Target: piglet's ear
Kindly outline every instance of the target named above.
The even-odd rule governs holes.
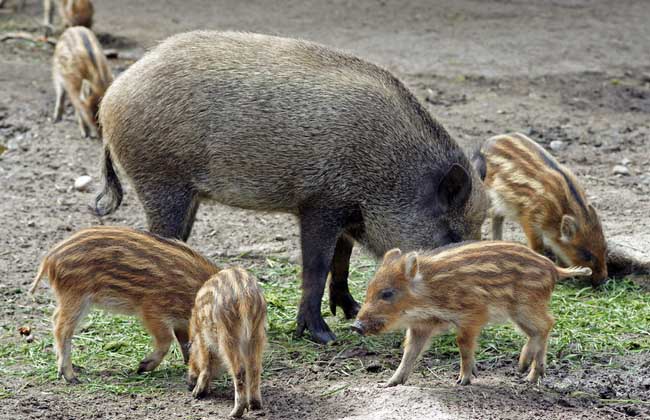
[[[86,79],[83,79],[81,84],[80,95],[79,93],[80,100],[85,102],[89,99],[92,94],[92,86],[90,82]]]
[[[386,252],[386,253],[383,258],[382,264],[388,264],[400,258],[402,254],[401,250],[399,248],[395,248]]]
[[[409,280],[414,281],[418,276],[419,267],[418,266],[418,262],[417,258],[418,256],[416,252],[411,252],[406,255],[404,265],[404,274]]]
[[[569,241],[573,240],[577,233],[578,229],[578,224],[575,218],[569,215],[563,215],[560,228],[561,234],[561,240],[565,242],[569,242]]]

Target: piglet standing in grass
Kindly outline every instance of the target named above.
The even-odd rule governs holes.
[[[53,316],[55,348],[58,360],[58,373],[69,382],[79,382],[73,371],[71,360],[71,343],[75,328],[92,307],[98,307],[112,312],[138,316],[146,329],[154,338],[155,350],[139,363],[138,372],[151,371],[158,366],[168,351],[175,336],[178,341],[186,363],[188,359],[188,331],[191,312],[196,294],[205,281],[219,270],[214,264],[182,242],[166,239],[150,233],[123,227],[98,226],[81,230],[57,245],[45,256],[29,292],[33,294],[43,277],[47,275],[58,304]]]
[[[375,276],[369,284],[365,301],[352,328],[362,335],[373,335],[400,328],[407,328],[403,360],[387,385],[392,386],[404,383],[412,371],[415,363],[434,335],[445,331],[453,326],[457,329],[457,341],[461,355],[461,366],[457,384],[468,385],[475,370],[474,355],[479,334],[486,323],[511,320],[529,337],[520,354],[519,371],[524,374],[532,365],[527,381],[535,382],[544,374],[548,335],[555,322],[548,309],[551,294],[558,279],[575,276],[590,276],[592,271],[588,268],[573,267],[566,269],[557,267],[547,258],[538,254],[521,244],[498,241],[480,241],[451,246],[432,252],[411,252],[404,256],[398,248],[387,252]]]
[[[246,409],[259,411],[262,407],[260,386],[262,367],[262,356],[266,338],[265,328],[267,311],[265,299],[255,278],[242,269],[237,267],[223,270],[209,279],[197,294],[190,324],[191,347],[188,374],[188,385],[194,397],[199,398],[207,394],[213,377],[226,367],[233,379],[235,387],[235,405],[230,415],[234,417],[241,417]]]
[[[601,222],[596,210],[588,201],[585,191],[572,171],[562,165],[540,145],[522,133],[495,136],[487,140],[472,160],[483,180],[491,200],[493,240],[501,240],[504,217],[516,221],[521,225],[531,249],[543,254],[545,245],[551,248],[554,254],[566,265],[589,267],[593,272],[591,282],[594,287],[606,281],[608,275],[607,262],[607,247]]]

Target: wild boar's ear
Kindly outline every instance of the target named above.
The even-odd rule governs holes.
[[[418,276],[418,272],[419,268],[418,263],[418,256],[416,252],[411,252],[406,255],[404,263],[404,273],[407,278],[412,281],[416,280]]]
[[[566,242],[570,241],[574,238],[576,234],[578,229],[578,225],[576,220],[573,216],[567,215],[563,215],[561,222],[560,230],[561,234],[561,240]]]
[[[461,166],[458,164],[454,163],[441,180],[438,186],[438,197],[441,204],[446,208],[460,208],[466,203],[470,195],[472,186],[471,178],[467,171]]]
[[[82,101],[85,101],[89,99],[92,94],[92,86],[90,82],[86,79],[83,79],[81,85],[80,94],[79,96]]]
[[[382,264],[387,264],[392,262],[401,257],[402,254],[400,249],[399,248],[395,248],[386,252],[386,253],[383,258]]]

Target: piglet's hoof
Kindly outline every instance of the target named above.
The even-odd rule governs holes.
[[[195,387],[192,393],[193,398],[197,399],[201,399],[205,398],[208,394],[208,390],[207,388],[203,388]]]
[[[153,370],[158,366],[159,362],[155,360],[147,359],[143,359],[140,363],[138,367],[137,372],[139,374]]]
[[[241,404],[239,405],[234,407],[230,414],[230,417],[239,418],[240,416],[241,418],[244,413],[246,406],[245,404]]]
[[[471,383],[470,376],[462,376],[457,379],[456,384],[459,385],[463,386],[470,385]]]
[[[75,376],[74,376],[70,378],[65,378],[66,382],[70,385],[77,385],[81,384],[81,381]]]

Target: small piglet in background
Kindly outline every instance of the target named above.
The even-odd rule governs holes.
[[[98,136],[97,114],[100,102],[106,90],[113,81],[113,77],[106,58],[97,39],[92,31],[79,25],[68,29],[62,34],[56,45],[53,60],[52,74],[56,95],[54,115],[54,122],[60,121],[63,113],[64,103],[66,93],[74,107],[81,133],[85,137],[90,136],[91,128]]]
[[[591,280],[593,286],[597,286],[606,281],[608,274],[606,262],[607,248],[600,219],[596,210],[588,201],[584,190],[573,173],[554,159],[548,152],[533,140],[519,133],[492,137],[485,142],[473,159],[473,164],[483,179],[491,201],[493,239],[502,240],[502,227],[504,218],[516,221],[521,225],[531,248],[539,253],[543,253],[545,242],[564,264],[589,267],[593,273]]]
[[[43,24],[49,34],[52,29],[54,10],[52,2],[56,1],[58,12],[64,27],[83,26],[88,28],[92,28],[94,10],[92,2],[89,0],[44,0],[44,19]]]
[[[547,309],[557,279],[575,276],[588,276],[592,271],[588,268],[575,268],[563,269],[555,266],[549,259],[534,252],[522,244],[498,241],[481,241],[449,246],[432,252],[402,254],[398,248],[385,253],[382,264],[369,284],[365,301],[352,328],[362,335],[372,335],[400,328],[407,328],[404,356],[400,365],[387,385],[392,386],[404,383],[412,371],[415,363],[434,335],[445,331],[452,326],[457,327],[457,341],[461,355],[461,366],[457,384],[468,385],[475,370],[474,354],[479,334],[486,323],[512,320],[529,338],[519,358],[519,369],[522,374],[532,366],[527,379],[534,383],[544,374],[548,335],[555,322]]]
[[[58,304],[53,316],[55,346],[58,360],[58,373],[69,382],[78,382],[73,371],[71,360],[71,343],[75,328],[93,306],[112,312],[138,316],[146,329],[154,338],[155,350],[140,363],[138,372],[151,371],[158,366],[168,351],[175,336],[178,341],[186,363],[188,359],[189,321],[196,294],[205,281],[218,272],[218,267],[180,241],[169,240],[147,232],[121,227],[109,227],[99,226],[81,230],[57,245],[45,256],[30,290],[33,294],[42,278],[47,275]]]
[[[245,409],[258,410],[262,408],[260,386],[262,367],[262,356],[266,338],[265,324],[267,311],[265,299],[255,278],[242,269],[237,267],[223,270],[209,279],[197,294],[190,324],[190,336],[191,342],[188,377],[188,385],[196,398],[205,396],[208,392],[212,378],[219,373],[224,365],[232,376],[235,387],[235,405],[230,415],[234,417],[240,417]]]

